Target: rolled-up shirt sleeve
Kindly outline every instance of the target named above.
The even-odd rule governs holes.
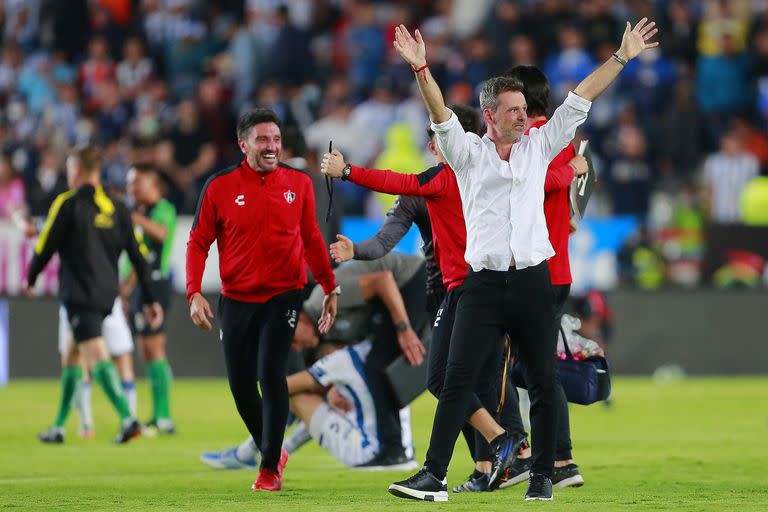
[[[431,123],[431,128],[435,133],[438,146],[452,169],[458,174],[462,173],[469,170],[476,147],[470,135],[464,130],[455,113],[448,108],[451,113],[450,119],[442,123]]]
[[[548,122],[538,129],[531,129],[529,134],[532,140],[539,144],[546,159],[550,162],[566,147],[574,137],[578,127],[585,122],[592,103],[570,91],[563,104],[557,108]]]

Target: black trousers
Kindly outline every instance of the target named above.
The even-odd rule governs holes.
[[[372,346],[364,365],[370,391],[376,406],[377,427],[382,454],[398,454],[403,452],[402,433],[399,411],[399,406],[385,373],[386,367],[402,354],[395,329],[389,312],[381,301],[375,300],[373,306],[371,328]],[[417,273],[399,289],[401,294],[413,329],[419,334],[428,323],[426,297],[424,291],[426,279],[426,268],[423,264]]]
[[[229,384],[237,409],[247,428],[262,453],[261,467],[275,471],[278,463],[289,409],[289,403],[286,377],[288,358],[301,304],[301,290],[295,290],[278,295],[263,303],[245,303],[221,296],[219,303],[219,313],[222,331],[221,336]]]
[[[501,336],[507,333],[517,346],[520,358],[525,366],[526,377],[531,395],[532,448],[533,452],[532,471],[548,476],[552,475],[554,460],[555,430],[558,412],[554,406],[556,387],[555,350],[556,341],[554,296],[546,261],[536,266],[520,270],[469,272],[457,308],[453,334],[451,339],[444,386],[437,407],[425,466],[440,479],[445,476],[457,436],[466,418],[466,412],[483,364],[492,352],[502,350]]]
[[[558,419],[556,433],[555,460],[567,460],[572,459],[572,447],[568,403],[564,390],[558,379],[555,397],[555,406],[558,411]],[[512,380],[512,372],[509,370],[507,380],[506,401],[499,415],[499,424],[509,432],[516,435],[526,435],[520,412],[517,389]],[[552,285],[555,298],[555,309],[556,317],[555,324],[558,330],[562,316],[570,291],[570,285]]]
[[[453,333],[457,306],[463,290],[463,284],[454,288],[448,292],[436,314],[433,324],[431,344],[427,359],[428,367],[427,387],[431,394],[439,399],[444,386],[452,333]],[[502,361],[500,351],[491,351],[483,363],[477,383],[470,397],[465,416],[466,421],[477,411],[482,408],[486,408],[491,414],[495,414],[495,407],[498,402],[499,378],[500,380],[499,366]],[[489,445],[482,436],[466,422],[461,428],[473,460],[489,461],[492,456]]]

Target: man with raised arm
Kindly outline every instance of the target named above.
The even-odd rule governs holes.
[[[647,42],[658,30],[644,17],[633,29],[628,22],[618,51],[577,86],[546,124],[525,134],[528,120],[522,82],[505,76],[488,79],[480,94],[480,103],[487,130],[484,138],[464,131],[453,113],[445,105],[441,92],[428,68],[424,41],[417,30],[414,38],[403,25],[396,28],[394,46],[406,62],[412,66],[440,147],[458,181],[467,232],[466,260],[470,267],[457,308],[444,385],[438,403],[424,468],[410,478],[390,485],[388,491],[399,497],[429,501],[447,501],[447,469],[481,365],[491,351],[500,350],[502,334],[507,333],[517,345],[531,395],[532,465],[525,500],[551,500],[557,411],[554,406],[556,375],[554,355],[556,339],[554,299],[546,260],[554,254],[548,235],[543,208],[545,175],[550,162],[573,138],[576,130],[586,119],[591,103],[615,79],[628,61],[658,43]]]

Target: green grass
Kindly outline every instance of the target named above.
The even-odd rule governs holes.
[[[198,462],[199,452],[234,445],[245,436],[224,380],[182,380],[175,383],[173,405],[180,434],[172,438],[138,439],[125,446],[110,445],[117,424],[102,394],[93,392],[97,426],[97,440],[83,441],[77,438],[74,414],[68,425],[70,434],[64,446],[43,446],[34,435],[51,421],[57,401],[57,381],[17,381],[0,391],[0,510],[204,510],[210,512],[222,510],[338,511],[421,510],[447,507],[455,511],[528,509],[567,510],[687,510],[768,510],[768,378],[729,378],[689,379],[660,386],[647,379],[615,379],[613,408],[572,406],[574,454],[587,483],[580,489],[556,490],[554,503],[524,503],[524,486],[480,495],[452,495],[447,505],[398,500],[387,493],[387,484],[405,475],[398,473],[358,473],[347,470],[312,443],[294,454],[288,464],[283,493],[254,493],[249,490],[255,471],[214,471]],[[435,400],[425,395],[414,404],[414,426],[418,460],[423,461]],[[458,443],[449,475],[449,485],[457,485],[471,470],[464,442]],[[141,412],[149,408],[147,384],[139,384]]]

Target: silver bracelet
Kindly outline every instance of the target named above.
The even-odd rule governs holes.
[[[627,66],[625,65],[629,62],[628,61],[624,59],[616,53],[615,52],[612,56],[614,60],[615,60],[623,66]]]

